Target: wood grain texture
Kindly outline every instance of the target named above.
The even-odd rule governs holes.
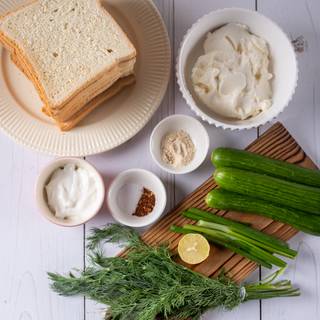
[[[226,7],[240,7],[255,10],[255,0],[202,0],[198,1],[192,0],[171,0],[174,4],[174,45],[173,50],[175,59],[177,57],[179,47],[184,35],[191,26],[194,23],[202,16],[212,11]],[[248,130],[244,130],[240,132],[227,130],[222,130],[206,123],[202,122],[208,132],[210,139],[210,151],[220,146],[243,148],[252,141],[257,138],[257,129]],[[201,166],[195,171],[188,174],[175,176],[175,189],[174,191],[175,205],[181,201],[187,195],[198,187],[200,183],[206,180],[212,170],[210,162],[210,155],[208,154],[207,158]],[[209,310],[202,318],[206,320],[218,319],[221,320],[238,320],[242,319],[251,320],[256,320],[260,319],[260,306],[259,301],[251,301],[230,312],[226,312],[222,310]],[[182,97],[175,80],[175,95],[173,108],[177,114],[186,114],[195,117],[195,115],[188,106]],[[259,269],[248,278],[250,282],[259,280]]]
[[[175,58],[177,58],[179,48],[184,36],[189,28],[200,18],[204,15],[212,11],[227,7],[241,7],[253,10],[255,9],[255,0],[203,0],[199,1],[191,0],[174,0],[174,36],[175,40],[173,49]],[[249,143],[257,137],[257,130],[255,129],[238,131],[224,130],[221,129],[202,121],[210,137],[210,150],[220,146],[243,148]],[[176,183],[175,198],[179,203],[184,197],[198,186],[200,182],[205,180],[212,168],[210,164],[210,154],[208,154],[206,160],[198,169],[191,173],[183,175],[176,175],[175,179]],[[184,114],[196,117],[195,113],[191,109],[186,103],[181,94],[177,85],[175,83],[176,92],[174,102],[174,109],[176,114]],[[174,66],[176,65],[176,61],[174,61]]]
[[[320,1],[316,0],[294,1],[294,5],[290,7],[288,1],[266,0],[258,0],[258,11],[267,16],[279,24],[288,35],[292,41],[300,43],[300,49],[296,50],[299,72],[298,85],[292,100],[288,106],[278,118],[293,135],[298,142],[309,156],[316,164],[320,165],[320,128],[319,124],[320,118],[320,81],[319,83],[320,71],[319,55],[320,49],[320,22],[319,18],[320,6]],[[269,126],[267,125],[261,128],[262,133]]]
[[[83,234],[81,228],[68,229],[55,226],[41,216],[35,202],[34,187],[38,174],[49,161],[48,157],[39,155],[16,144],[3,135],[0,135],[0,153],[1,157],[0,164],[0,200],[1,204],[0,239],[0,320],[50,320],[63,319],[78,320],[84,318],[83,297],[77,297],[69,300],[54,294],[50,288],[46,272],[53,271],[63,273],[74,267],[83,268]]]
[[[83,268],[84,258],[84,236],[92,226],[101,226],[108,222],[113,221],[106,206],[98,217],[82,228],[65,229],[54,226],[39,217],[33,201],[33,185],[40,169],[51,159],[23,149],[1,134],[0,141],[0,199],[2,207],[0,226],[0,320],[102,320],[104,307],[88,301],[84,305],[82,297],[72,298],[59,297],[49,289],[49,285],[46,275],[47,270],[66,272],[73,267]],[[264,0],[157,0],[155,1],[166,23],[174,51],[173,58],[177,56],[177,50],[185,32],[199,17],[213,10],[225,7],[243,7],[255,10],[255,3],[259,11],[274,20],[294,39],[302,36],[305,41],[304,51],[297,53],[299,64],[299,82],[294,98],[280,119],[315,162],[320,166],[320,81],[320,66],[319,62],[320,40],[319,0],[290,1]],[[203,316],[201,320],[298,320],[303,319],[320,320],[320,251],[319,238],[300,233],[289,242],[292,247],[300,250],[296,261],[291,261],[284,277],[292,279],[302,290],[302,296],[297,298],[265,301],[252,301],[231,312],[211,311]],[[181,113],[193,115],[179,93],[174,75],[170,83],[168,93],[160,109],[145,129],[129,142],[111,152],[88,158],[103,173],[107,185],[114,176],[124,169],[135,167],[142,167],[153,171],[163,179],[169,191],[168,208],[172,207],[206,179],[212,169],[208,160],[194,173],[175,177],[164,173],[153,163],[148,150],[148,140],[150,132],[159,120],[173,113]],[[211,139],[211,147],[224,146],[242,148],[256,137],[256,130],[236,132],[226,131],[205,124]],[[107,255],[115,255],[120,249],[114,246],[107,246]],[[245,270],[252,267],[246,260],[238,257]],[[237,261],[232,258],[227,261],[231,273]],[[0,7],[4,7],[11,1],[1,0]],[[286,236],[287,228],[280,228],[282,234]],[[270,125],[266,125],[260,129],[263,133]],[[252,280],[258,280],[258,274],[254,273]],[[275,223],[272,227],[279,228]]]
[[[298,87],[291,102],[279,119],[285,126],[314,162],[320,167],[320,84],[319,80],[320,74],[319,52],[320,48],[320,22],[319,18],[320,6],[320,1],[316,0],[293,1],[290,6],[289,1],[266,0],[258,0],[258,11],[266,15],[278,23],[295,43],[300,43],[300,47],[296,51],[299,69]],[[283,277],[291,279],[300,287],[302,293],[300,297],[292,299],[282,299],[261,302],[261,320],[284,320],[301,319],[316,320],[320,319],[320,238],[300,233],[290,241],[290,246],[299,251],[297,258],[290,263]],[[266,271],[262,270],[262,276],[266,275]],[[265,130],[267,126],[261,129]]]
[[[167,92],[158,110],[149,122],[135,137],[125,144],[109,152],[98,155],[87,157],[87,160],[96,166],[99,171],[103,174],[107,188],[116,175],[125,170],[133,168],[142,168],[153,172],[158,175],[165,185],[167,192],[167,210],[175,205],[175,187],[174,176],[163,171],[153,162],[149,150],[149,138],[153,129],[160,120],[174,113],[175,84],[174,71],[172,68],[172,75],[169,83]],[[154,2],[162,16],[166,25],[171,44],[173,47],[173,38],[174,22],[173,15],[174,9],[172,0],[155,0]],[[85,320],[102,320],[105,309],[105,306],[96,303],[88,299],[85,299]],[[114,222],[106,204],[98,216],[85,225],[85,234],[88,235],[92,227],[100,227],[109,222]],[[121,249],[115,245],[107,245],[105,249],[107,255],[116,255]],[[141,233],[145,230],[139,230]]]
[[[194,222],[181,216],[181,212],[191,207],[196,207],[205,210],[215,212],[216,214],[244,222],[249,222],[253,227],[284,240],[292,238],[297,232],[295,229],[282,223],[272,221],[271,219],[250,214],[241,214],[229,211],[221,211],[213,210],[206,206],[204,199],[207,193],[211,190],[217,187],[212,177],[211,177],[189,195],[160,221],[143,234],[143,240],[150,245],[156,245],[162,243],[169,243],[171,250],[176,250],[181,235],[170,232],[169,227],[173,224],[181,226],[187,223],[194,223]],[[284,160],[305,167],[312,168],[316,168],[315,164],[310,160],[282,124],[277,123],[258,139],[248,146],[247,150],[274,158]],[[216,276],[222,269],[232,278],[236,281],[242,281],[252,272],[256,269],[257,265],[249,260],[231,252],[225,249],[212,246],[210,257],[202,263],[192,267],[192,269],[205,275],[211,277]]]

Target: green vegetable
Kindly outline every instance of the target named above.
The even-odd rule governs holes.
[[[207,238],[207,239],[222,245],[228,244],[229,248],[234,251],[232,248],[236,249],[237,248],[242,250],[244,256],[253,261],[258,262],[257,259],[258,259],[264,267],[270,268],[274,265],[280,267],[285,267],[286,263],[280,259],[274,256],[267,250],[265,250],[253,244],[247,239],[228,232],[228,233],[221,232],[217,230],[212,229],[194,225],[184,225],[182,229],[190,230],[195,233],[200,233]]]
[[[288,245],[285,241],[281,240],[248,226],[243,224],[243,223],[215,215],[215,214],[208,212],[195,208],[191,208],[183,214],[184,216],[194,220],[201,220],[227,225],[231,227],[235,228],[236,232],[250,236],[253,239],[262,239],[262,240],[279,247],[288,247]]]
[[[305,168],[283,161],[273,159],[260,155],[246,151],[229,148],[216,148],[211,155],[211,161],[217,168],[224,167],[230,167],[247,170],[253,172],[261,173],[291,181],[307,185],[320,187],[320,170],[314,170]]]
[[[201,314],[211,308],[222,307],[226,309],[231,309],[238,306],[241,302],[254,299],[280,297],[299,296],[299,289],[294,289],[289,281],[281,281],[273,282],[282,271],[278,271],[263,281],[258,283],[240,286],[222,275],[216,279],[207,278],[174,262],[171,258],[171,254],[165,246],[151,247],[143,243],[136,232],[129,228],[117,225],[110,225],[102,229],[95,229],[89,245],[92,264],[77,275],[72,274],[65,276],[53,273],[48,273],[52,283],[52,289],[58,293],[65,296],[82,295],[109,306],[106,316],[108,320],[152,320],[159,316],[166,319],[199,319]],[[97,247],[100,241],[108,242],[125,241],[131,249],[125,258],[119,257],[105,257]]]
[[[192,208],[182,213],[186,217],[198,221],[197,225],[185,225],[182,227],[172,226],[171,231],[179,233],[188,233],[193,232],[200,233],[210,241],[223,246],[260,264],[270,269],[274,265],[281,267],[285,267],[286,263],[272,254],[276,254],[284,256],[292,259],[297,255],[297,251],[290,249],[286,243],[269,235],[238,222],[230,220],[196,208]]]
[[[244,232],[238,232],[238,228],[231,227],[226,225],[222,225],[205,221],[199,220],[197,225],[201,227],[217,230],[230,235],[235,235],[235,237],[239,239],[266,250],[269,252],[278,254],[293,259],[297,254],[297,252],[291,249],[286,246],[276,246],[271,243],[262,241],[251,237]]]
[[[311,213],[320,215],[320,188],[317,188],[286,181],[276,178],[261,174],[254,173],[238,169],[230,168],[219,168],[215,170],[214,176],[216,183],[222,188],[234,192],[282,205]]]
[[[251,246],[242,245],[238,242],[231,239],[225,237],[219,233],[214,236],[202,233],[208,241],[217,245],[222,246],[226,248],[259,264],[260,265],[270,269],[272,268],[272,264],[266,261],[266,257],[261,258],[259,255],[253,253]],[[169,228],[172,232],[184,234],[191,233],[200,232],[195,230],[191,226],[191,228],[180,227],[173,225]],[[186,225],[189,226],[191,225]],[[192,226],[195,227],[197,226]]]
[[[288,208],[258,199],[238,194],[221,189],[215,189],[207,194],[206,201],[207,205],[210,207],[222,210],[231,210],[262,215],[277,221],[289,224],[290,225],[297,229],[307,233],[320,236],[320,218],[318,215],[314,215],[290,208]]]
[[[277,277],[283,273],[285,269],[279,269],[279,270],[268,276],[263,280],[257,283],[251,284],[245,286],[246,292],[250,296],[247,300],[251,300],[260,299],[266,299],[275,297],[276,292],[280,293],[282,292],[286,292],[287,296],[296,296],[297,294],[292,287],[291,282],[287,280],[278,281],[277,284],[273,284],[273,282]],[[271,288],[273,292],[270,291]]]

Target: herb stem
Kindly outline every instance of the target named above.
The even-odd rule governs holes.
[[[249,284],[243,287],[237,284],[222,274],[216,279],[208,278],[174,262],[171,258],[172,254],[166,246],[151,247],[144,243],[133,229],[113,224],[101,229],[95,229],[90,237],[89,250],[91,264],[84,271],[64,276],[53,273],[48,273],[52,289],[61,295],[67,296],[82,295],[108,306],[108,310],[105,319],[112,320],[125,320],[132,319],[147,320],[154,319],[158,317],[169,320],[178,319],[199,319],[202,313],[209,309],[220,307],[230,310],[236,307],[242,302],[247,300],[285,296],[295,296],[299,294],[298,289],[292,288],[290,281],[284,280],[273,283],[281,272],[278,271],[259,283]],[[105,257],[99,247],[100,243],[109,242],[113,243],[120,241],[125,242],[129,248],[125,257]],[[179,227],[173,225],[172,230],[176,232],[187,233],[195,231]],[[230,246],[234,245],[235,249],[240,253],[244,250],[230,240]],[[214,239],[218,244],[220,240]]]
[[[256,283],[248,284],[244,286],[246,293],[244,300],[266,299],[278,297],[285,297],[300,296],[300,290],[292,287],[291,281],[287,280],[280,280],[274,283],[274,280],[280,276],[284,272],[285,268],[282,268],[271,274],[264,279]]]
[[[248,249],[239,246],[239,244],[225,239],[219,239],[218,237],[214,237],[207,234],[203,234],[207,239],[209,241],[217,245],[222,246],[255,262],[269,269],[273,268],[271,264],[264,259],[260,259],[262,258],[256,256],[253,252],[248,251]],[[196,231],[195,230],[183,228],[174,225],[170,228],[173,232],[185,234],[189,233],[193,233]]]
[[[275,244],[265,240],[263,237],[258,236],[254,239],[255,238],[250,237],[250,233],[240,231],[235,227],[231,226],[223,225],[216,223],[199,220],[197,224],[199,226],[224,232],[262,248],[272,253],[276,253],[281,255],[292,259],[296,256],[297,252],[291,249],[286,246]]]
[[[243,233],[253,238],[254,239],[258,237],[259,239],[263,239],[275,245],[289,247],[287,243],[284,241],[262,232],[251,227],[230,219],[215,215],[215,214],[208,212],[195,208],[191,208],[186,211],[182,213],[182,215],[196,221],[201,220],[230,226],[236,228],[238,233]],[[293,249],[293,254],[296,253]]]
[[[286,262],[274,256],[270,252],[266,251],[261,248],[256,246],[251,243],[244,240],[242,238],[215,230],[201,227],[193,225],[185,225],[183,228],[197,232],[203,234],[204,236],[208,235],[213,238],[219,240],[223,243],[227,242],[231,244],[235,247],[237,246],[244,249],[249,253],[245,255],[249,258],[254,256],[268,263],[268,264],[272,264],[281,268],[286,266]]]

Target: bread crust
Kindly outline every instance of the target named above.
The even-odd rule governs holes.
[[[62,109],[74,98],[82,92],[80,91],[85,91],[90,85],[98,81],[102,78],[104,74],[108,73],[112,73],[119,68],[119,64],[135,59],[137,53],[135,48],[119,25],[108,12],[104,8],[99,0],[96,0],[96,3],[105,15],[110,19],[119,27],[120,33],[124,36],[128,43],[127,44],[133,51],[131,55],[119,59],[109,66],[100,72],[94,77],[88,81],[76,90],[66,98],[63,102],[56,104],[50,100],[46,93],[44,88],[41,83],[40,77],[36,69],[33,65],[31,61],[32,61],[19,45],[14,41],[5,35],[3,31],[0,30],[0,41],[10,52],[19,57],[19,61],[20,60],[30,76],[30,80],[32,81],[38,92],[42,101],[51,109]],[[9,13],[0,19],[8,18],[7,17],[16,12],[36,3],[38,1],[34,1],[26,5]],[[97,95],[93,95],[92,99]],[[120,73],[118,79],[121,77]],[[113,82],[109,84],[110,86]]]
[[[98,95],[92,100],[90,101],[79,110],[69,119],[63,121],[59,121],[59,119],[54,117],[50,110],[45,107],[47,106],[42,106],[42,112],[53,119],[58,127],[63,131],[68,131],[72,129],[80,122],[89,114],[103,103],[110,99],[126,87],[131,85],[135,83],[135,75],[129,75],[118,80],[110,87],[106,90]],[[22,72],[29,78],[29,74],[28,73],[21,64],[17,56],[11,54],[10,58],[20,70]]]
[[[107,73],[102,75],[101,79],[99,79],[95,82],[90,85],[86,90],[81,92],[73,99],[61,109],[52,108],[48,105],[44,103],[44,108],[50,115],[55,117],[56,120],[61,121],[66,121],[74,114],[79,110],[91,100],[93,99],[92,96],[96,96],[103,92],[108,88],[112,86],[119,78],[118,74],[113,74]],[[11,58],[18,67],[27,77],[32,79],[32,75],[28,71],[28,70],[20,59],[20,57],[12,53]],[[123,71],[121,71],[122,77],[125,77],[131,74],[132,66],[135,62],[135,58],[131,61],[129,61],[124,64],[119,66]],[[127,73],[126,70],[130,70]]]
[[[121,91],[126,87],[131,85],[135,83],[135,79],[134,75],[130,75],[130,76],[119,79],[118,81],[105,91],[101,93],[88,103],[76,114],[72,118],[67,121],[63,122],[56,121],[56,123],[62,131],[68,131],[75,127],[81,121],[89,114],[103,103],[110,99]]]

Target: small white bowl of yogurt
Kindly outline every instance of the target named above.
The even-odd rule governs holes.
[[[297,86],[298,72],[297,61],[293,47],[288,37],[277,24],[268,18],[254,11],[237,8],[229,8],[211,12],[198,20],[187,32],[182,41],[178,56],[176,68],[179,87],[186,102],[197,115],[209,123],[225,129],[250,129],[266,123],[279,115],[289,103]]]
[[[187,115],[177,114],[168,117],[159,122],[152,132],[150,139],[150,152],[153,159],[160,168],[172,174],[184,174],[189,173],[197,169],[203,162],[206,158],[209,148],[210,142],[208,134],[204,126],[196,119]]]
[[[94,217],[100,210],[103,205],[105,197],[105,186],[101,175],[90,163],[82,159],[76,158],[59,158],[47,165],[41,172],[36,183],[36,200],[40,213],[51,222],[59,225],[68,227],[77,226],[85,223]]]

